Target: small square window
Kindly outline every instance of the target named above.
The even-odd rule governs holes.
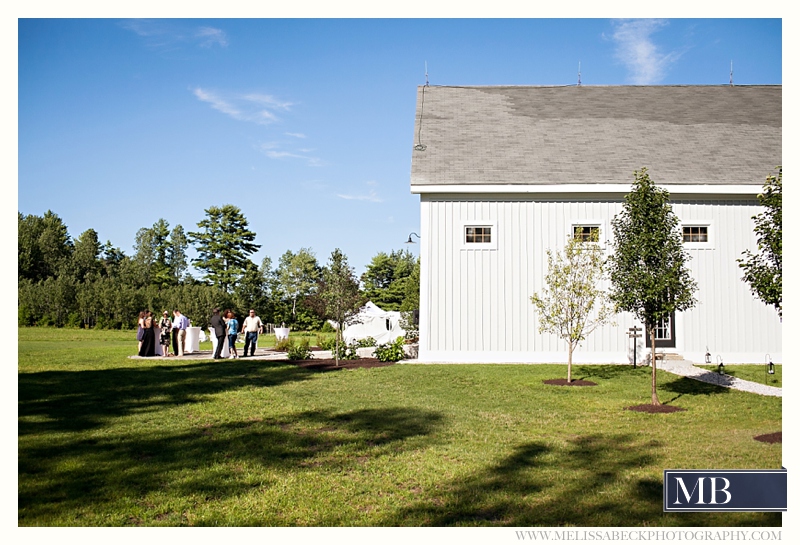
[[[688,243],[709,243],[708,234],[708,226],[683,226],[683,242]]]
[[[469,244],[473,243],[482,244],[487,244],[491,243],[491,234],[492,228],[488,226],[467,226],[465,229],[465,242]]]
[[[582,242],[599,242],[600,230],[599,226],[581,225],[573,225],[573,238],[578,239]]]

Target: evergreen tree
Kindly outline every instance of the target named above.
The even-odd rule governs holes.
[[[754,254],[748,250],[743,253],[744,258],[737,260],[744,273],[743,280],[748,283],[753,294],[768,305],[773,305],[782,318],[782,169],[779,165],[777,176],[771,175],[767,176],[762,192],[758,197],[760,204],[765,207],[765,211],[753,217],[757,239],[758,254]]]
[[[696,302],[693,295],[697,287],[686,265],[689,257],[683,247],[681,234],[678,228],[679,222],[669,203],[669,193],[652,182],[645,167],[635,173],[635,181],[631,191],[625,198],[622,212],[613,218],[612,225],[614,234],[613,253],[609,259],[609,270],[612,286],[610,296],[617,309],[632,313],[643,323],[651,341],[651,403],[659,406],[656,387],[655,330],[660,321],[669,318],[671,313],[692,308]]]
[[[413,255],[405,249],[398,251],[393,251],[389,254],[381,252],[374,256],[361,278],[367,298],[384,310],[400,310],[406,295],[406,286],[414,270],[416,261]]]
[[[204,278],[226,292],[244,275],[250,255],[258,250],[261,246],[254,243],[256,234],[248,229],[248,222],[238,207],[228,204],[221,207],[213,206],[205,210],[206,218],[197,224],[201,231],[187,233],[189,241],[196,246],[199,257],[193,260],[195,266],[206,273]]]

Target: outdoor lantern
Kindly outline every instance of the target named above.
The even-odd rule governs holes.
[[[774,365],[771,359],[771,357],[768,353],[767,357],[768,363],[768,374],[772,375],[775,373],[774,366]]]
[[[721,356],[717,355],[718,367],[718,372],[720,375],[724,375],[725,373],[724,365]]]
[[[707,364],[712,364],[711,355],[707,347],[707,351],[705,354],[705,363]]]
[[[411,237],[412,237],[412,235],[416,236],[419,240],[421,238],[419,235],[414,232],[413,232],[409,234],[408,239],[406,242],[406,244],[414,244],[414,242]]]

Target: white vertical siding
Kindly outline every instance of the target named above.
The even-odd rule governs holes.
[[[538,334],[538,322],[529,296],[541,289],[547,268],[546,251],[563,249],[573,221],[601,221],[602,239],[611,241],[611,218],[621,210],[621,201],[605,197],[568,199],[542,196],[447,196],[423,195],[421,199],[421,274],[420,357],[432,361],[563,361],[566,357],[565,343],[552,334]],[[780,361],[781,344],[780,323],[774,310],[754,299],[743,281],[736,260],[744,249],[755,249],[752,216],[760,212],[756,201],[711,199],[673,200],[673,210],[683,222],[709,221],[713,232],[713,248],[687,250],[692,257],[689,266],[698,284],[697,307],[676,316],[676,351],[695,362],[701,360],[707,346],[713,355],[721,354],[727,363],[746,361],[763,362],[764,354],[770,353],[775,361]],[[616,324],[597,329],[575,353],[576,361],[629,361],[631,345],[625,333],[635,323],[630,315],[617,315]],[[492,222],[495,227],[496,249],[464,250],[461,243],[463,222]]]

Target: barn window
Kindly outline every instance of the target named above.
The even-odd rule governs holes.
[[[465,243],[470,244],[488,244],[492,242],[492,228],[489,226],[465,226]]]
[[[694,220],[690,222],[682,222],[680,226],[680,230],[683,242],[686,248],[691,249],[714,249],[714,231],[712,222],[709,220]]]
[[[600,227],[596,225],[573,225],[573,238],[580,240],[582,242],[596,242],[600,240]]]
[[[478,219],[474,219],[461,222],[459,231],[454,229],[453,234],[459,237],[457,243],[461,250],[472,251],[483,251],[487,250],[492,251],[497,250],[498,244],[498,229],[497,224],[494,220]]]
[[[708,243],[708,226],[683,226],[683,242],[688,243]]]

